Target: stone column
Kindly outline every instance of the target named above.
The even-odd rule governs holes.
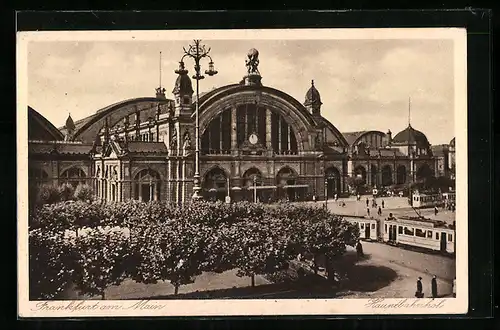
[[[281,151],[282,149],[282,121],[281,116],[278,116],[278,151]]]
[[[186,161],[184,160],[182,160],[182,177],[181,175],[182,181],[182,203],[185,203],[186,199]]]
[[[237,111],[236,107],[232,107],[230,111],[231,111],[231,150],[234,152],[236,152],[238,147],[237,144]]]
[[[266,146],[268,150],[271,150],[272,148],[272,134],[271,130],[272,126],[271,121],[271,111],[268,109],[266,109]]]

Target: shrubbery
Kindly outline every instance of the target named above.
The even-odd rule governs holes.
[[[200,202],[186,205],[181,208],[172,207],[160,202],[143,203],[135,201],[101,205],[95,202],[67,201],[59,203],[44,205],[30,216],[30,291],[33,299],[46,299],[56,297],[71,282],[83,294],[102,295],[107,286],[120,284],[126,277],[142,283],[154,283],[161,280],[169,281],[177,287],[193,281],[195,277],[203,272],[221,272],[232,269],[238,269],[238,275],[252,277],[257,274],[271,274],[288,267],[288,262],[299,254],[325,255],[328,261],[344,253],[347,245],[355,245],[359,235],[358,227],[349,223],[321,208],[292,205],[264,205],[245,202],[230,204]]]

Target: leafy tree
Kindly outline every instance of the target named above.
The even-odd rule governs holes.
[[[73,199],[75,190],[73,186],[72,185],[68,183],[63,183],[65,184],[60,185],[58,189],[59,191],[60,197],[62,201],[68,201]]]
[[[29,286],[30,300],[41,299],[50,299],[59,298],[66,288],[73,282],[73,278],[76,268],[75,261],[77,257],[77,252],[74,248],[73,244],[66,238],[63,232],[50,230],[44,228],[29,231]]]
[[[48,185],[42,185],[38,190],[38,196],[37,201],[41,204],[52,204],[61,201],[61,195],[59,190],[56,186],[46,184]]]
[[[79,184],[76,188],[74,194],[74,199],[81,201],[86,201],[88,202],[94,199],[93,188],[86,184]]]

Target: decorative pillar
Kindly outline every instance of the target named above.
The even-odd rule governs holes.
[[[230,111],[231,111],[231,148],[234,152],[238,148],[237,143],[237,112],[236,107],[232,107]]]
[[[222,118],[223,118],[222,114],[220,115],[219,116],[219,148],[220,152],[218,153],[222,153],[223,147],[223,133]]]
[[[184,205],[186,198],[186,159],[182,160],[182,178],[181,176],[182,182],[182,202]]]
[[[289,125],[287,125],[288,137],[288,151],[292,150],[291,149],[291,126]]]
[[[282,121],[281,116],[278,116],[278,149],[281,153],[282,147]]]
[[[272,148],[272,131],[271,133],[272,126],[271,121],[272,123],[271,116],[271,111],[268,109],[266,109],[266,146],[268,150],[271,150]]]
[[[173,201],[172,200],[172,166],[171,161],[172,160],[168,159],[167,166],[168,175],[167,176],[167,197],[169,202]]]

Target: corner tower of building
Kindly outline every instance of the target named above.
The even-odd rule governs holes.
[[[322,104],[320,94],[318,90],[316,88],[314,84],[314,80],[311,81],[311,86],[307,92],[305,98],[304,106],[306,107],[306,108],[312,115],[317,116],[321,116],[321,106]]]

